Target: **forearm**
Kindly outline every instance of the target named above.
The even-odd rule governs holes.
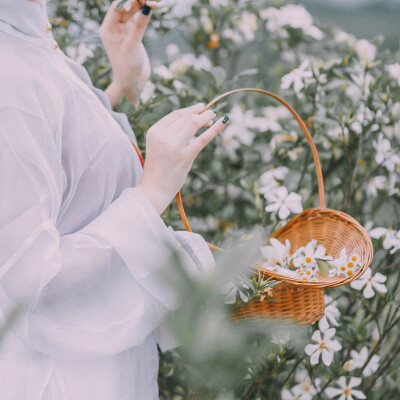
[[[125,90],[117,85],[114,80],[107,88],[105,92],[108,96],[110,100],[111,106],[114,107],[119,104],[125,94],[126,98],[136,106],[134,107],[138,107],[139,101],[139,100],[136,94],[136,92],[133,87],[132,90]]]

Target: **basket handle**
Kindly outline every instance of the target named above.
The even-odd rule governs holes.
[[[219,100],[231,94],[244,91],[251,91],[261,93],[273,98],[279,102],[287,108],[293,116],[299,125],[310,146],[315,166],[318,186],[319,204],[320,209],[325,207],[324,198],[324,187],[322,171],[318,153],[314,142],[304,122],[295,110],[284,100],[275,94],[261,89],[253,88],[239,88],[241,89],[236,89],[223,93],[208,103],[201,112],[202,113],[208,109]],[[178,209],[186,230],[192,233],[192,230],[187,219],[182,202],[181,192],[179,191],[176,196]],[[144,161],[139,149],[133,142],[132,143],[140,158],[142,166],[144,165]],[[211,243],[207,242],[208,245],[211,250],[223,250]]]

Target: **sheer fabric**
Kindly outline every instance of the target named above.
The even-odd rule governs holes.
[[[176,251],[189,273],[195,275],[214,267],[215,261],[204,239],[200,235],[168,228],[145,195],[135,187],[141,178],[142,168],[130,140],[137,142],[126,115],[112,111],[107,94],[93,86],[85,69],[54,47],[52,34],[44,29],[47,19],[45,1],[0,0],[0,330],[0,397],[9,400],[147,400],[158,399],[157,375],[158,369],[157,342],[163,351],[177,345],[163,325],[166,313],[179,307],[180,297],[165,281],[163,274],[173,267],[173,252]],[[17,311],[11,322],[7,319]]]

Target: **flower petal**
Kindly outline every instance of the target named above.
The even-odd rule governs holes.
[[[321,343],[322,342],[321,333],[319,330],[316,330],[313,334],[311,339],[316,342],[319,343]]]
[[[372,284],[369,282],[368,282],[363,292],[364,297],[368,299],[373,297],[375,294],[375,293],[372,288]]]
[[[288,389],[283,389],[281,393],[281,396],[282,400],[293,400],[293,396]]]
[[[336,340],[332,340],[334,341],[330,341],[327,345],[328,348],[334,352],[339,351],[342,347],[340,343]]]
[[[307,355],[311,356],[319,347],[318,345],[317,345],[310,344],[305,347],[305,351]]]
[[[280,219],[285,219],[290,215],[290,211],[288,207],[284,204],[282,204],[279,210],[278,215]]]
[[[325,392],[328,397],[331,398],[335,397],[343,393],[344,392],[340,389],[335,388],[331,387],[330,387],[326,389]]]
[[[334,328],[331,328],[327,329],[324,333],[324,341],[329,341],[335,334],[336,333],[336,329]]]
[[[387,293],[387,289],[385,285],[381,283],[378,283],[373,281],[372,284],[372,285],[374,288],[376,290],[381,293]]]
[[[351,395],[359,399],[366,399],[366,396],[362,391],[358,390],[351,390]]]
[[[387,279],[388,278],[384,275],[378,272],[374,274],[373,280],[380,283],[384,283]]]
[[[327,367],[328,365],[329,367],[333,360],[334,354],[330,352],[326,349],[323,349],[322,352],[322,360],[323,362]]]
[[[318,364],[319,360],[319,357],[321,353],[321,351],[322,350],[318,349],[311,355],[310,360],[311,365],[313,365]]]
[[[276,211],[280,208],[281,204],[277,202],[275,203],[270,204],[265,207],[265,211],[270,212],[274,212]]]
[[[349,382],[348,387],[351,388],[355,387],[360,385],[362,381],[362,379],[358,377],[352,377]]]
[[[343,376],[342,376],[337,380],[337,384],[343,389],[345,389],[347,387],[346,378]]]

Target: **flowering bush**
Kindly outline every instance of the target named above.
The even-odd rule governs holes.
[[[221,376],[220,388],[198,378],[196,386],[187,377],[192,372],[177,350],[162,355],[159,380],[161,399],[211,398],[228,399],[371,399],[399,398],[400,394],[400,292],[399,288],[400,274],[400,56],[379,48],[381,40],[358,39],[334,27],[320,26],[302,6],[279,0],[200,0],[168,1],[154,14],[145,38],[148,48],[171,34],[174,40],[166,46],[162,59],[159,51],[152,53],[152,77],[140,94],[141,103],[137,108],[123,100],[116,109],[127,113],[143,151],[147,129],[168,112],[201,101],[207,103],[222,92],[241,87],[257,87],[277,93],[294,107],[308,126],[318,149],[324,175],[327,207],[347,212],[364,225],[373,240],[375,251],[374,261],[362,277],[347,286],[329,290],[326,295],[325,317],[317,324],[307,327],[308,340],[301,349],[292,347],[293,332],[287,337],[281,336],[267,343],[253,342],[259,352],[235,361],[247,365],[243,374],[230,387],[220,374],[225,356],[233,367],[230,351],[218,353],[219,360],[207,365],[209,376]],[[228,126],[198,157],[183,188],[183,200],[193,229],[214,243],[239,237],[250,227],[260,226],[266,237],[304,209],[317,206],[317,189],[314,167],[307,142],[287,109],[260,94],[246,92],[229,96],[216,104],[217,114],[229,113],[231,119]],[[101,0],[75,1],[58,0],[52,13],[58,42],[69,55],[84,63],[96,85],[104,89],[110,82],[110,68],[98,36],[98,29],[109,3]],[[163,219],[175,229],[184,229],[174,205],[164,212]],[[261,358],[261,367],[254,368],[256,357]],[[192,341],[192,349],[200,344]]]

